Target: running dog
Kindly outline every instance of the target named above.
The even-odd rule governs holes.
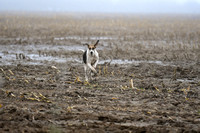
[[[88,81],[88,73],[91,74],[93,74],[90,72],[93,72],[96,76],[97,72],[95,69],[98,63],[99,59],[99,55],[96,49],[96,48],[98,44],[99,40],[96,40],[98,41],[94,44],[86,44],[88,43],[84,44],[87,45],[88,49],[84,52],[83,57],[84,66],[85,76],[85,81]]]

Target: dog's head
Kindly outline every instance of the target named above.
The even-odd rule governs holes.
[[[94,44],[86,44],[88,47],[89,53],[93,56],[99,41],[98,39],[97,42]]]

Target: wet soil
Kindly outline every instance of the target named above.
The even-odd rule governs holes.
[[[45,36],[47,29],[43,29],[41,35],[43,39],[37,39],[37,30],[29,31],[28,26],[23,28],[23,30],[17,31],[7,27],[7,31],[1,30],[0,59],[0,132],[7,132],[75,132],[160,132],[164,133],[173,132],[200,132],[200,45],[197,35],[200,27],[196,26],[197,32],[193,31],[195,35],[189,40],[195,42],[192,46],[185,41],[179,33],[190,32],[187,28],[183,31],[178,28],[179,32],[173,34],[179,38],[176,45],[173,39],[165,41],[164,44],[159,40],[154,41],[148,40],[142,42],[138,40],[132,41],[127,35],[119,37],[113,33],[108,35],[97,36],[89,33],[85,38],[74,31],[75,36],[69,35],[63,36],[62,31],[58,32],[54,26],[50,31],[56,30],[51,35],[56,37],[52,39]],[[98,75],[94,77],[88,82],[84,82],[84,72],[82,60],[82,53],[81,49],[86,49],[82,44],[86,42],[91,43],[96,41],[96,39],[101,39],[97,49],[100,56],[100,61],[97,67]],[[25,35],[21,34],[21,40],[17,37],[11,35],[26,30],[31,37],[31,31],[34,39],[27,39]],[[37,18],[42,22],[51,18],[44,18],[37,17],[32,17],[33,21]],[[92,19],[91,25],[102,22],[102,20]],[[10,20],[13,16],[1,16],[1,18]],[[62,25],[62,15],[57,22]],[[22,16],[22,20],[28,20],[31,18]],[[38,26],[44,27],[47,25],[42,25],[36,24],[36,30]],[[81,18],[70,18],[74,21]],[[139,38],[144,36],[138,32]],[[106,35],[111,31],[107,29]],[[177,20],[184,23],[183,19]],[[20,27],[18,22],[15,27]],[[21,21],[17,17],[16,22]],[[111,21],[108,17],[105,21]],[[114,28],[109,25],[110,30]],[[190,21],[188,19],[186,26]],[[174,22],[173,26],[178,24]],[[146,28],[144,25],[141,29]],[[130,21],[129,17],[126,21]],[[125,28],[129,27],[125,24]],[[178,44],[181,40],[182,44]],[[166,32],[167,36],[170,33]],[[172,41],[175,44],[171,45]],[[196,20],[199,20],[198,16]]]

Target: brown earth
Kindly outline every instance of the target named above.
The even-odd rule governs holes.
[[[200,42],[199,38],[200,32],[200,16],[146,16],[98,15],[95,18],[94,15],[56,14],[45,14],[40,15],[32,14],[24,14],[2,13],[0,16],[0,43],[0,126],[0,132],[49,132],[53,133],[62,132],[160,132],[176,132],[180,133],[185,132],[200,132]],[[100,55],[100,62],[97,68],[98,75],[88,83],[84,81],[84,76],[83,65],[81,61],[82,52],[78,49],[82,49],[82,44],[86,42],[91,43],[96,41],[99,38],[100,43],[97,49]]]

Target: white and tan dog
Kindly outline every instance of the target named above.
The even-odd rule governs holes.
[[[96,49],[97,45],[99,41],[98,39],[97,42],[94,44],[84,44],[88,46],[88,49],[84,52],[83,57],[84,66],[85,74],[85,80],[88,81],[88,74],[93,74],[90,72],[94,72],[92,73],[97,74],[97,71],[95,69],[98,63],[99,59],[99,55]]]

